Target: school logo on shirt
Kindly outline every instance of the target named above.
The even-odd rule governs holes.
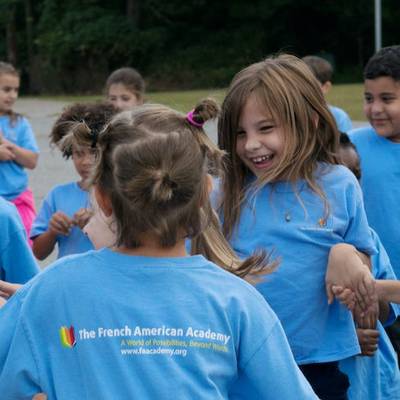
[[[75,346],[76,342],[75,337],[74,330],[73,326],[68,327],[64,326],[62,326],[59,331],[61,343],[63,347],[71,348]]]

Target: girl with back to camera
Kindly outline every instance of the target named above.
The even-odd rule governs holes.
[[[230,167],[222,182],[221,211],[224,232],[237,253],[246,256],[256,249],[273,249],[281,261],[280,268],[257,287],[277,314],[283,325],[296,361],[321,399],[345,399],[349,380],[338,370],[338,360],[360,353],[351,313],[338,302],[329,305],[324,288],[329,252],[334,245],[347,243],[368,254],[374,253],[374,249],[364,211],[361,192],[354,175],[338,164],[336,152],[339,136],[318,84],[306,65],[295,56],[281,55],[252,65],[239,72],[233,79],[222,107],[219,129],[219,141],[221,148],[227,151]],[[365,279],[370,279],[369,271],[364,271]]]
[[[207,195],[211,189],[206,148],[200,146],[192,135],[202,128],[192,126],[189,120],[178,129],[166,123],[158,129],[151,129],[158,110],[153,106],[143,106],[132,112],[118,114],[99,137],[100,154],[94,174],[95,193],[99,204],[107,216],[113,214],[117,228],[116,246],[61,259],[17,292],[0,312],[0,387],[5,399],[24,398],[41,390],[51,398],[82,398],[205,399],[317,399],[310,386],[296,366],[278,319],[253,287],[200,256],[187,256],[185,248],[185,237],[195,237],[206,227],[211,210]],[[248,258],[238,269],[257,269],[265,262],[264,255]],[[84,143],[89,133],[78,129],[73,131]],[[168,122],[162,115],[171,111],[159,105],[158,115],[162,121]],[[43,313],[44,306],[51,301],[52,307]]]
[[[145,88],[145,83],[142,76],[136,69],[128,67],[123,67],[112,72],[106,81],[105,88],[106,99],[111,102],[115,107],[122,111],[131,110],[137,106],[143,104]]]
[[[28,176],[24,168],[34,169],[37,163],[39,150],[31,126],[25,117],[13,111],[13,107],[18,95],[20,83],[19,73],[12,65],[4,62],[0,62],[0,196],[15,204],[20,215],[28,236],[29,236],[31,226],[36,214],[33,195],[31,191],[28,187]]]

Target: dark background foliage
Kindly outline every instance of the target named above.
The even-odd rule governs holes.
[[[248,64],[278,51],[287,51],[297,55],[318,54],[332,61],[336,69],[335,82],[361,81],[361,69],[374,50],[374,0],[368,0],[231,0],[112,0],[0,0],[0,28],[4,38],[0,43],[0,59],[14,63],[22,73],[25,93],[99,93],[110,70],[123,66],[133,66],[143,74],[151,90],[172,89],[187,89],[226,86],[236,71]],[[400,17],[399,0],[386,0],[382,2],[383,26],[383,45],[400,43],[398,24]]]

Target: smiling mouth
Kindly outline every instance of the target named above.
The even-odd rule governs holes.
[[[250,158],[250,160],[255,164],[257,164],[264,163],[264,162],[272,160],[273,156],[273,154],[268,155],[261,156]]]

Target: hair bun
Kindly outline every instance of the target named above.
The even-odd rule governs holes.
[[[220,107],[218,103],[214,99],[210,98],[205,98],[198,103],[195,107],[193,111],[193,120],[198,123],[202,124],[211,119],[214,119],[218,117],[220,111]]]
[[[178,187],[178,184],[171,178],[169,173],[164,173],[161,171],[156,171],[154,178],[154,185],[152,189],[152,197],[155,203],[166,203],[172,200],[174,196],[174,193]]]

